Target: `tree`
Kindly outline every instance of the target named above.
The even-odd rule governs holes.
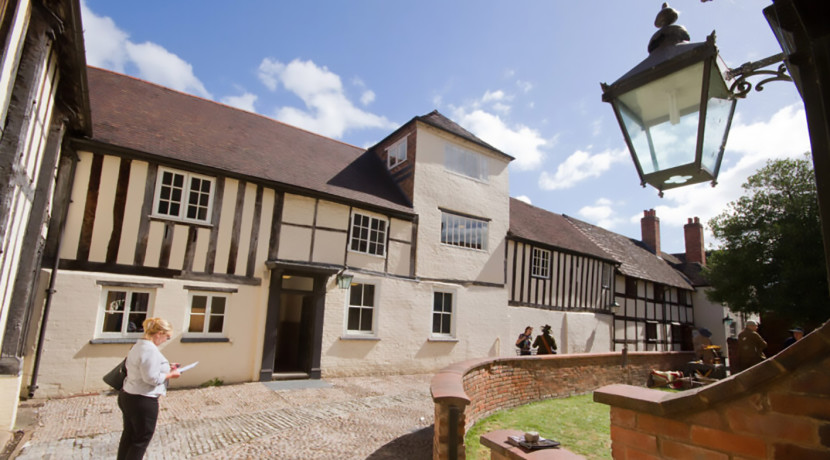
[[[770,160],[742,186],[747,193],[736,201],[729,204],[726,211],[710,220],[709,225],[715,237],[722,242],[722,247],[711,254],[704,274],[713,288],[707,294],[710,300],[726,303],[732,311],[748,313],[771,313],[794,324],[815,328],[830,317],[830,302],[815,180],[812,164],[806,157],[802,159]]]

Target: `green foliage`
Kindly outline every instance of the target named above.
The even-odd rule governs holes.
[[[561,399],[550,399],[498,412],[477,422],[468,432],[465,438],[468,459],[488,459],[490,450],[480,444],[480,436],[488,432],[503,429],[514,429],[524,431],[536,431],[544,438],[559,441],[564,448],[591,459],[611,459],[610,436],[610,406],[603,404],[595,403],[591,394]]]
[[[710,300],[727,303],[731,310],[748,313],[773,313],[791,322],[809,326],[819,325],[830,317],[830,303],[815,180],[812,164],[806,155],[803,159],[771,160],[744,184],[745,195],[728,205],[728,209],[708,222],[715,237],[722,242],[722,247],[707,258],[708,266],[704,273],[713,288],[708,294]]]
[[[222,386],[225,382],[217,377],[215,377],[199,385],[201,386],[199,387],[204,388],[214,386]]]

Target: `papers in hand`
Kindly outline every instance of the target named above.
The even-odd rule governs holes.
[[[178,368],[179,373],[183,373],[191,369],[196,366],[199,362],[197,361],[191,364]]]

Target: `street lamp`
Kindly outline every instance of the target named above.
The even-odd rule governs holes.
[[[744,77],[763,72],[759,68],[783,60],[783,54],[754,63],[748,63],[735,70],[722,68],[713,32],[704,42],[690,43],[690,36],[684,27],[674,24],[678,17],[678,12],[664,3],[654,22],[659,29],[652,37],[648,46],[649,56],[611,85],[602,84],[602,100],[611,104],[643,185],[649,184],[656,188],[662,197],[664,190],[709,181],[715,186],[737,100],[744,96],[751,86]],[[790,78],[776,74],[772,79]]]

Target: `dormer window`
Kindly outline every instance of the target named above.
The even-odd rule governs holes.
[[[391,169],[400,164],[406,161],[407,157],[407,138],[405,137],[397,142],[387,149],[387,159],[388,169]]]
[[[488,159],[483,155],[452,144],[445,144],[445,166],[446,170],[480,181],[485,182],[489,182],[489,170]]]

